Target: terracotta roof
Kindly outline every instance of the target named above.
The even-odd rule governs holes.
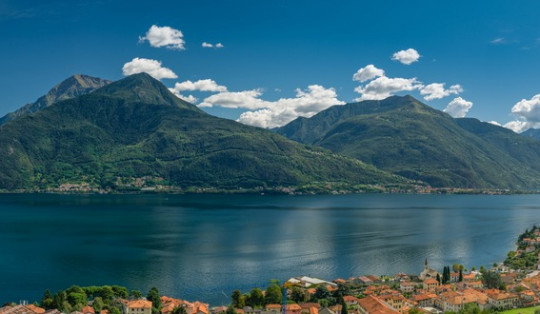
[[[415,301],[417,302],[425,300],[432,299],[437,297],[437,295],[433,294],[424,294],[420,295],[416,295],[414,298]]]
[[[280,310],[281,309],[281,305],[279,304],[268,304],[264,307],[267,309],[276,309]]]
[[[429,279],[424,280],[424,283],[429,284],[438,284],[438,281],[436,279],[432,278],[427,278]]]
[[[33,311],[33,312],[38,313],[40,314],[45,313],[46,310],[40,307],[34,305],[34,304],[30,304],[25,306]]]
[[[94,308],[88,305],[84,307],[81,312],[86,314],[87,313],[95,313],[95,312]]]
[[[130,308],[152,308],[152,302],[150,301],[144,300],[138,299],[140,300],[132,300],[127,302],[127,307]]]
[[[389,307],[376,297],[369,295],[364,298],[360,299],[359,300],[359,306],[361,307],[367,312],[371,314],[394,314],[399,313],[399,312]]]
[[[286,306],[286,310],[289,311],[301,311],[302,309],[302,307],[300,305],[296,304],[287,304]]]

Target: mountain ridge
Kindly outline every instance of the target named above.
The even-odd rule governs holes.
[[[354,159],[334,154],[326,150],[297,143],[270,131],[211,116],[192,105],[175,97],[163,84],[146,74],[136,74],[107,85],[88,94],[55,103],[32,114],[19,117],[16,123],[7,123],[0,126],[0,189],[11,190],[19,189],[44,191],[61,189],[67,186],[86,186],[96,190],[129,191],[144,188],[155,190],[195,191],[209,189],[214,191],[246,189],[257,190],[269,190],[287,187],[315,190],[331,190],[335,187],[351,191],[368,190],[381,185],[410,185],[411,181],[388,173]]]
[[[378,168],[412,179],[425,181],[435,187],[490,188],[531,189],[540,187],[537,168],[531,163],[540,163],[540,144],[530,149],[524,147],[532,143],[521,136],[503,128],[477,121],[482,127],[466,129],[469,121],[454,119],[447,114],[425,105],[411,96],[393,96],[383,100],[366,101],[331,107],[308,119],[304,118],[296,120],[274,131],[291,139],[302,143],[324,147],[334,152],[359,159]],[[494,128],[509,141],[519,142],[521,150],[527,153],[528,160],[508,152],[508,145],[497,143],[497,139],[481,133],[486,128]],[[522,165],[524,160],[531,164]]]
[[[75,74],[56,85],[43,96],[39,97],[34,103],[30,103],[0,118],[0,125],[4,124],[19,117],[39,111],[59,101],[60,101],[76,97],[90,93],[112,82],[112,81],[102,79],[82,74]]]

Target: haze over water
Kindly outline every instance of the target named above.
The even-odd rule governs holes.
[[[540,195],[487,196],[479,195],[402,195],[370,194],[337,196],[239,196],[205,195],[178,196],[164,195],[76,196],[62,195],[0,195],[0,302],[40,299],[45,289],[58,290],[74,285],[117,284],[140,290],[145,294],[151,286],[157,286],[162,294],[185,299],[206,301],[214,305],[228,304],[231,291],[237,288],[247,291],[254,287],[265,287],[269,279],[285,280],[292,276],[309,275],[329,280],[369,274],[420,273],[425,257],[432,267],[439,269],[444,265],[461,263],[468,267],[490,266],[494,261],[502,261],[514,245],[517,235],[534,224],[540,224]]]

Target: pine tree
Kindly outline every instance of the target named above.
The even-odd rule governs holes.
[[[462,282],[463,280],[463,276],[462,269],[460,269],[459,272],[459,282]]]

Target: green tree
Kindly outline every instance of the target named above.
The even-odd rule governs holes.
[[[442,282],[441,277],[439,273],[437,273],[436,278],[436,279],[440,285]]]
[[[86,295],[83,291],[82,293],[76,292],[70,292],[68,295],[67,299],[68,301],[73,307],[77,305],[78,304],[84,304],[84,305],[88,303],[88,300]]]
[[[267,288],[266,290],[265,297],[265,304],[281,304],[282,300],[282,292],[280,286],[275,283],[271,283]]]
[[[499,273],[491,271],[485,271],[485,269],[482,273],[482,279],[483,285],[489,289],[498,288],[496,289],[500,288],[502,282]]]
[[[114,296],[118,298],[122,298],[124,299],[128,297],[129,295],[128,289],[124,287],[116,285],[114,285],[111,287],[114,293]]]
[[[99,297],[101,297],[104,302],[107,303],[112,302],[110,301],[114,300],[115,295],[113,290],[112,287],[108,286],[102,286],[99,292]]]
[[[95,312],[99,312],[104,308],[105,304],[103,301],[104,300],[100,297],[95,297],[97,298],[94,298],[92,305],[95,311]]]
[[[318,286],[313,296],[314,296],[314,299],[317,300],[328,299],[331,295],[325,286]]]
[[[248,300],[249,298],[249,306],[250,306],[254,308],[259,308],[263,306],[264,304],[264,296],[260,288],[255,288],[251,290]]]
[[[149,291],[147,295],[147,300],[152,302],[152,312],[153,314],[157,314],[161,312],[161,301],[158,290],[156,287],[152,287]]]
[[[455,263],[452,265],[452,268],[453,272],[458,272],[459,270],[459,264]]]
[[[232,300],[232,304],[234,308],[242,309],[245,305],[245,298],[242,294],[240,290],[236,289],[238,290],[234,290],[231,296]]]
[[[462,282],[463,280],[463,270],[461,269],[459,269],[459,282]]]
[[[111,307],[110,309],[110,313],[113,314],[121,314],[121,311],[116,307]]]
[[[177,307],[179,306],[175,306],[173,309],[172,314],[187,314],[186,310],[183,306]]]
[[[67,295],[65,291],[60,291],[53,296],[53,308],[55,308],[61,310],[62,310],[65,302],[67,302]]]
[[[40,305],[43,308],[47,310],[50,309],[54,308],[54,302],[53,298],[50,293],[49,289],[47,289],[44,294],[44,295],[41,300]]]
[[[340,294],[338,298],[339,300],[339,302],[341,306],[341,314],[348,314],[347,305],[345,301],[344,300],[343,295]]]
[[[130,295],[136,299],[140,299],[142,298],[142,294],[141,291],[137,290],[131,290]]]
[[[415,307],[411,309],[410,309],[408,313],[409,314],[420,314],[424,313],[417,308]]]
[[[228,314],[236,314],[236,312],[232,304],[227,308],[227,309],[225,313]]]
[[[291,298],[294,302],[299,303],[305,302],[305,295],[304,290],[297,286],[292,287]]]

